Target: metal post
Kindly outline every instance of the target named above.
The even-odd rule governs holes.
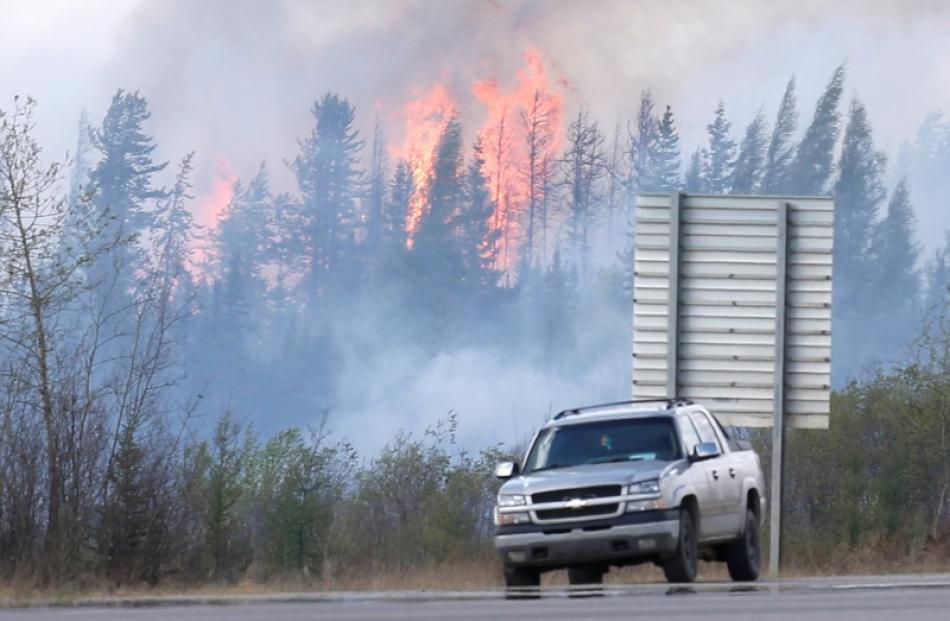
[[[676,398],[678,394],[678,346],[679,342],[678,329],[679,308],[680,236],[680,193],[670,193],[670,223],[669,244],[670,258],[669,263],[668,322],[667,383],[667,398]]]
[[[785,428],[784,414],[785,394],[784,395],[786,348],[785,342],[786,332],[786,313],[788,234],[788,203],[780,202],[777,209],[776,286],[776,301],[773,422],[771,480],[769,567],[771,575],[775,577],[779,576],[781,565],[781,548],[784,450]]]

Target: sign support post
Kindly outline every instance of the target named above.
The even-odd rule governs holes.
[[[781,566],[782,520],[785,424],[784,415],[785,398],[786,322],[786,311],[788,236],[788,204],[780,201],[777,211],[776,294],[775,318],[774,399],[774,416],[772,430],[771,490],[770,516],[769,571],[774,578],[779,575]]]

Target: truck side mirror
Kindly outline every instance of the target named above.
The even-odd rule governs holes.
[[[496,465],[495,470],[495,477],[502,480],[506,480],[518,475],[520,471],[518,463],[510,461],[502,462]]]
[[[690,455],[690,461],[693,462],[701,461],[711,459],[717,457],[721,454],[718,445],[714,442],[703,442],[694,446],[692,453]]]

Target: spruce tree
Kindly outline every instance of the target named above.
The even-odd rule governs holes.
[[[766,150],[766,139],[767,131],[764,113],[759,111],[747,128],[736,161],[732,187],[732,192],[738,194],[749,194],[757,189],[764,170]]]
[[[658,125],[656,145],[654,158],[655,162],[655,191],[672,192],[677,190],[680,186],[680,156],[679,135],[676,128],[674,116],[671,107],[667,105]]]
[[[834,72],[825,90],[818,101],[812,121],[796,151],[795,157],[790,167],[785,191],[803,195],[821,195],[826,192],[833,173],[833,165],[834,149],[840,132],[840,115],[838,107],[842,92],[845,76],[845,68],[842,63]]]
[[[835,272],[841,283],[836,291],[845,304],[863,306],[862,296],[871,294],[868,284],[873,279],[872,272],[871,246],[875,220],[880,206],[886,196],[882,179],[885,163],[885,156],[874,149],[871,128],[865,107],[855,98],[851,105],[849,120],[845,133],[839,167],[839,174],[835,189],[836,210],[835,217]]]
[[[703,162],[706,156],[705,150],[701,148],[697,148],[690,157],[690,161],[684,178],[683,185],[687,192],[696,193],[707,191],[707,189],[703,173]]]
[[[634,192],[657,191],[656,154],[658,144],[658,129],[654,111],[654,100],[650,90],[644,90],[641,94],[635,127],[635,133],[630,133],[629,140],[629,151],[631,180]]]
[[[950,230],[945,235],[944,247],[936,249],[926,268],[926,287],[925,310],[931,312],[943,310],[950,301]]]
[[[385,246],[390,250],[405,250],[407,243],[407,235],[406,222],[414,189],[412,173],[406,160],[400,160],[397,164],[392,178],[389,184],[389,190],[384,201],[382,238]]]
[[[716,194],[723,194],[730,191],[735,164],[736,150],[736,144],[730,136],[731,124],[726,117],[723,103],[720,99],[714,114],[714,120],[706,127],[709,135],[709,147],[703,162],[703,174],[706,187],[706,191]]]
[[[920,246],[916,239],[915,220],[907,180],[904,178],[899,181],[890,199],[886,216],[876,227],[874,256],[881,283],[876,288],[886,302],[885,306],[892,311],[898,306],[910,306],[916,308],[920,293],[920,275],[917,268]]]
[[[140,246],[124,243],[137,238],[153,225],[148,203],[168,196],[166,191],[152,186],[152,176],[166,169],[167,163],[155,163],[152,158],[156,146],[152,138],[145,133],[144,125],[150,117],[147,100],[136,92],[127,92],[120,89],[114,96],[100,127],[93,131],[93,145],[102,157],[88,177],[92,193],[92,219],[105,223],[99,234],[104,243],[115,244],[114,251],[100,257],[90,268],[90,278],[100,285],[104,295],[121,295],[131,289],[134,273],[144,266],[145,256]],[[109,304],[112,309],[124,303],[113,297]]]
[[[775,124],[767,150],[764,174],[761,183],[761,191],[765,194],[779,194],[787,192],[789,168],[795,156],[795,146],[793,142],[798,120],[798,113],[796,109],[796,83],[794,75],[788,83],[778,111]]]
[[[359,156],[363,143],[355,126],[355,110],[348,100],[333,93],[328,93],[312,106],[311,112],[316,123],[310,135],[300,142],[300,153],[292,164],[303,199],[301,224],[307,270],[301,283],[310,296],[326,293],[329,287],[349,291],[357,274],[358,262],[356,254],[357,199],[360,194]]]
[[[492,268],[496,258],[493,253],[497,246],[496,241],[502,231],[491,228],[490,220],[495,210],[495,205],[491,198],[491,191],[488,178],[484,173],[485,159],[481,140],[477,140],[473,147],[472,158],[467,168],[465,180],[466,199],[459,217],[456,229],[460,247],[462,274],[462,283],[475,293],[485,293],[497,284],[498,275]]]

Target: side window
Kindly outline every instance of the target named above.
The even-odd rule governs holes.
[[[687,456],[691,455],[695,445],[700,443],[700,440],[693,425],[686,416],[678,416],[677,421],[682,439],[684,450]]]
[[[707,416],[700,412],[692,412],[688,415],[694,424],[702,442],[713,442],[722,450],[714,429]]]

